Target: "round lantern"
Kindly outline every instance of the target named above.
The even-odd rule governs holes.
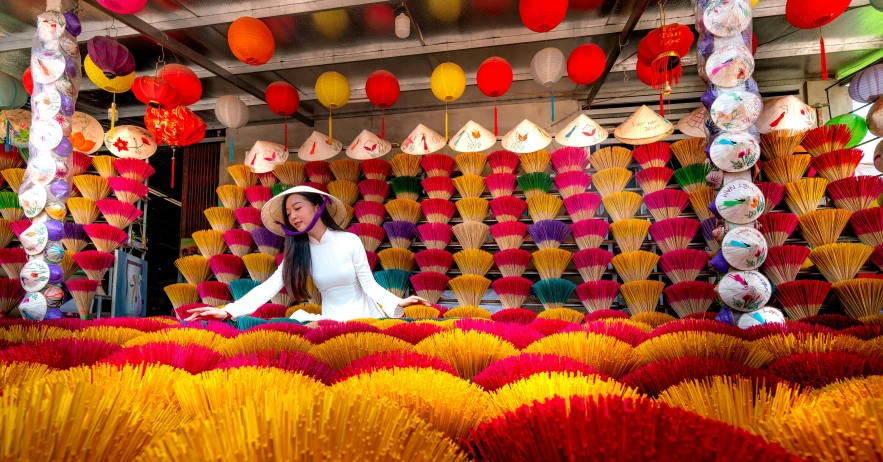
[[[202,92],[202,88],[201,81],[192,70],[185,66],[178,64],[168,64],[159,70],[157,77],[161,78],[171,85],[175,87],[181,99],[180,105],[189,106],[197,102],[201,98]]]
[[[870,0],[870,4],[875,10],[883,12],[883,0]]]
[[[381,109],[385,109],[391,107],[398,99],[400,95],[400,88],[399,83],[393,74],[384,70],[379,70],[372,73],[368,78],[366,82],[365,89],[367,97],[372,104]]]
[[[216,117],[223,125],[229,129],[235,129],[243,127],[248,123],[249,117],[249,111],[248,107],[239,97],[231,95],[226,95],[221,97],[216,101],[215,112]],[[234,156],[234,136],[232,131],[230,131],[229,152],[230,160],[232,163]]]
[[[132,87],[136,78],[134,71],[127,75],[123,75],[113,78],[108,78],[102,70],[95,65],[88,54],[84,61],[84,69],[87,76],[98,88],[111,93],[123,93],[129,91]]]
[[[653,83],[653,74],[652,70],[649,65],[638,59],[636,67],[636,73],[639,80],[646,85],[651,86]]]
[[[324,11],[313,13],[312,16],[316,29],[324,36],[330,39],[335,40],[341,38],[344,33],[347,29],[349,25],[349,18],[346,11],[341,8],[336,10]]]
[[[530,30],[536,32],[547,32],[558,26],[564,19],[567,12],[568,0],[519,0],[519,10],[522,22]]]
[[[175,107],[180,101],[180,96],[175,88],[163,79],[149,76],[136,77],[132,86],[132,90],[138,100],[147,105],[153,108],[165,108],[169,109]]]
[[[432,74],[430,83],[433,94],[440,100],[446,102],[451,102],[456,100],[464,93],[466,81],[465,74],[461,67],[455,63],[445,62],[436,67]]]
[[[513,71],[510,65],[505,59],[495,56],[486,59],[481,65],[478,70],[476,78],[479,90],[486,96],[495,98],[501,96],[506,93],[511,86],[513,81]]]
[[[377,5],[370,5],[365,8],[364,21],[368,29],[374,33],[379,35],[383,35],[387,34],[393,30],[395,17],[394,11],[392,7],[386,4],[381,4]]]
[[[470,5],[477,13],[488,16],[496,16],[508,11],[512,3],[512,0],[471,0]]]
[[[810,29],[819,28],[831,22],[845,12],[850,3],[850,0],[787,0],[786,5],[786,18],[791,25],[803,29]],[[822,80],[828,80],[827,64],[824,41],[820,31],[821,64],[822,72]]]
[[[883,64],[878,64],[867,68],[856,74],[849,84],[848,89],[850,97],[857,102],[866,103],[872,103],[883,96]]]
[[[228,31],[228,44],[235,57],[247,65],[258,66],[267,63],[273,55],[275,46],[274,38],[271,31],[261,20],[250,17],[241,17],[232,23]]]
[[[156,109],[152,107],[147,110],[145,116],[145,125],[155,138],[157,143],[165,142],[172,147],[171,185],[174,189],[175,181],[175,148],[187,146],[197,143],[204,138],[207,127],[204,121],[187,107],[179,106],[171,110]]]
[[[603,0],[570,0],[569,5],[570,6],[576,9],[583,10],[591,10],[599,8],[603,5]]]
[[[455,22],[460,16],[462,8],[460,1],[442,0],[427,0],[427,6],[432,16],[441,21],[447,23]]]
[[[98,3],[110,11],[120,14],[134,14],[140,11],[145,7],[147,0],[98,0]]]
[[[561,51],[553,47],[549,47],[537,52],[531,60],[530,71],[532,79],[544,87],[550,87],[560,80],[563,75],[565,58]]]
[[[27,101],[27,93],[22,82],[5,73],[0,72],[0,109],[17,109],[23,106]]]
[[[28,67],[23,74],[22,79],[22,83],[28,95],[32,95],[34,85],[32,73],[30,67]]]
[[[281,81],[271,83],[267,88],[266,93],[266,100],[270,109],[274,114],[285,117],[290,116],[298,110],[300,100],[297,89],[289,83]]]
[[[108,36],[99,36],[91,39],[87,42],[87,52],[92,61],[104,74],[109,80],[120,76],[128,75],[135,72],[135,65],[134,58],[127,48],[114,39]]]
[[[606,57],[604,51],[598,46],[594,44],[583,44],[572,51],[567,62],[567,69],[568,77],[575,83],[579,85],[584,85],[589,84],[597,80],[603,72],[606,62]]]
[[[669,24],[653,30],[639,43],[638,58],[652,68],[653,87],[657,89],[664,88],[668,92],[668,85],[677,84],[682,74],[681,59],[689,53],[694,37],[688,26],[677,24]]]
[[[350,87],[348,81],[342,74],[332,71],[328,71],[319,76],[316,82],[315,89],[317,98],[322,105],[330,109],[338,109],[344,106],[348,102],[350,94]]]
[[[865,118],[862,117],[855,114],[844,114],[831,119],[825,124],[826,126],[837,125],[845,125],[851,130],[852,136],[849,142],[845,147],[847,149],[855,147],[863,141],[868,132],[868,127]]]

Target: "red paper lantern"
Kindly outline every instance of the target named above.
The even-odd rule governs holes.
[[[204,139],[207,126],[204,121],[187,107],[180,106],[170,110],[148,107],[144,119],[146,128],[154,137],[158,143],[164,142],[173,147],[172,153],[171,180],[171,186],[174,187],[175,181],[175,148],[195,144]]]
[[[567,67],[568,77],[575,83],[579,85],[584,85],[589,84],[597,80],[602,74],[606,64],[606,57],[604,52],[599,46],[590,43],[581,45],[572,51],[567,62]]]
[[[821,31],[821,27],[829,23],[844,13],[850,4],[850,0],[788,0],[786,3],[786,18],[791,25],[803,29],[809,29],[820,28],[820,41],[821,57],[822,79],[827,81],[828,77],[826,55],[824,41]]]
[[[486,59],[481,65],[478,70],[476,78],[478,87],[484,95],[495,98],[501,96],[507,92],[513,81],[513,71],[510,65],[505,59],[495,56]]]
[[[473,9],[476,12],[483,15],[496,16],[508,10],[511,6],[512,0],[471,0],[470,4]]]
[[[24,72],[22,78],[22,82],[25,89],[28,95],[32,95],[34,84],[31,69],[29,66]]]
[[[392,73],[384,70],[379,70],[372,73],[368,78],[366,82],[365,89],[368,99],[372,104],[381,109],[385,109],[390,107],[396,103],[400,96],[400,86],[398,81]]]
[[[296,88],[287,82],[279,81],[270,84],[266,91],[266,100],[269,107],[272,112],[280,116],[287,117],[296,112],[299,106],[299,95]]]
[[[638,59],[636,70],[637,76],[640,81],[645,84],[649,86],[653,85],[653,72],[649,65]]]
[[[576,9],[583,10],[591,10],[599,8],[603,5],[603,0],[570,0],[570,6]]]
[[[271,31],[261,20],[249,17],[241,17],[231,24],[227,34],[229,48],[240,61],[253,66],[265,64],[273,55],[275,47],[274,38]]]
[[[366,7],[364,17],[367,28],[377,35],[385,35],[393,31],[394,27],[395,16],[393,8],[386,4],[379,4]]]
[[[175,88],[163,79],[149,76],[142,76],[135,79],[132,86],[132,90],[138,100],[147,105],[154,108],[163,108],[170,109],[175,107],[177,103],[180,103],[180,96]]]
[[[670,24],[653,30],[639,43],[638,58],[652,69],[652,84],[654,88],[666,88],[666,92],[671,90],[666,87],[678,83],[682,73],[681,59],[688,54],[693,42],[694,37],[688,26],[677,24]]]
[[[558,26],[564,19],[566,15],[568,4],[567,0],[520,0],[519,5],[520,16],[525,26],[529,29],[535,32],[547,32]]]
[[[201,98],[202,92],[202,87],[201,82],[194,72],[187,67],[179,64],[168,64],[160,69],[157,76],[173,86],[174,86],[181,98],[179,105],[189,106],[197,102]]]

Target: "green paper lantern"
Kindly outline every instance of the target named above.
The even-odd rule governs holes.
[[[855,114],[849,113],[851,114],[845,114],[835,117],[828,121],[825,125],[828,126],[840,124],[845,125],[850,128],[852,135],[850,142],[844,148],[853,148],[862,142],[868,133],[868,128],[865,119]]]

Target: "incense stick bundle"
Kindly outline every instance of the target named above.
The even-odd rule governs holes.
[[[517,154],[507,150],[499,150],[490,154],[487,159],[494,175],[502,173],[514,175],[519,163],[519,157]]]
[[[688,281],[679,282],[665,288],[663,292],[665,298],[667,302],[680,318],[684,318],[692,314],[701,313],[707,311],[717,298],[714,284],[703,281],[686,280]]]
[[[19,191],[23,182],[23,178],[25,170],[21,168],[8,168],[0,171],[0,175],[2,175],[3,179],[9,184],[10,188],[14,191]]]
[[[433,272],[421,272],[411,276],[410,281],[414,288],[417,295],[425,299],[431,303],[437,303],[443,292],[447,289],[450,278],[444,274]]]
[[[209,266],[209,260],[201,255],[196,255],[179,258],[175,261],[175,265],[187,282],[191,284],[197,285],[208,280],[212,275]]]
[[[774,213],[765,214],[758,218],[757,228],[765,237],[770,247],[783,245],[798,226],[799,220],[797,216],[791,213],[773,212]]]
[[[829,282],[834,283],[853,279],[860,269],[868,259],[873,251],[872,247],[863,244],[851,243],[836,243],[821,246],[812,250],[809,257],[812,262]]]
[[[407,199],[395,199],[386,203],[385,207],[390,217],[395,221],[406,221],[415,224],[419,221],[422,215],[420,205],[415,201]]]
[[[243,229],[232,229],[223,233],[223,238],[232,253],[237,256],[242,257],[251,252],[253,245],[253,241],[250,233]]]
[[[800,180],[806,172],[813,157],[805,154],[796,154],[771,160],[763,163],[763,171],[770,181],[783,185]]]
[[[614,256],[611,262],[618,275],[626,282],[630,282],[634,281],[647,279],[659,261],[659,256],[650,252],[640,250],[631,252],[623,253]]]
[[[502,250],[520,248],[524,242],[524,238],[528,231],[528,225],[515,221],[505,221],[490,226],[489,230],[498,246]]]
[[[858,211],[853,214],[849,221],[859,240],[865,244],[874,247],[883,244],[883,208],[879,207],[872,208]]]
[[[458,177],[453,180],[455,186],[462,198],[479,198],[484,192],[486,188],[485,181],[480,175],[469,174],[465,174]]]
[[[563,200],[564,207],[574,223],[592,219],[600,206],[603,199],[599,195],[587,192],[571,196]]]
[[[137,159],[127,158],[118,158],[113,161],[113,167],[122,177],[132,179],[141,183],[145,182],[147,179],[155,173],[155,169],[145,161]]]
[[[806,134],[806,131],[790,130],[775,130],[761,136],[760,141],[761,151],[761,155],[764,161],[767,161],[788,156],[795,152]]]
[[[456,202],[456,207],[464,222],[483,222],[487,217],[487,213],[489,208],[489,204],[487,200],[477,197],[466,197]]]
[[[536,223],[545,220],[553,220],[557,218],[563,204],[563,200],[549,194],[538,194],[526,200],[528,211],[532,219]]]
[[[492,267],[494,262],[493,255],[488,252],[478,249],[464,249],[452,255],[458,268],[462,274],[472,274],[481,276],[485,276]]]
[[[588,154],[585,148],[567,147],[563,147],[551,153],[551,161],[553,168],[558,175],[570,172],[584,172],[589,164],[588,159]]]
[[[83,225],[70,222],[65,222],[64,227],[64,236],[62,242],[66,250],[71,251],[75,253],[80,251],[89,244],[89,240],[83,229]]]
[[[707,187],[708,183],[706,179],[712,167],[706,163],[688,165],[674,171],[674,178],[683,191],[689,193]]]
[[[458,155],[454,159],[460,171],[464,174],[482,175],[487,161],[487,155],[480,152],[465,152]]]
[[[485,177],[485,183],[493,198],[498,198],[512,196],[515,190],[517,182],[517,178],[514,174],[506,173],[495,173]]]
[[[568,301],[576,289],[576,285],[568,280],[557,278],[552,278],[548,279],[543,279],[533,284],[533,292],[541,302],[545,310],[549,310],[562,309]]]
[[[795,280],[799,271],[810,254],[811,250],[805,246],[791,245],[778,245],[769,248],[767,257],[763,265],[763,271],[772,283],[777,285]]]
[[[599,170],[593,177],[594,188],[599,192],[602,197],[605,197],[615,193],[623,191],[631,179],[633,175],[630,170],[623,168],[610,168]]]
[[[422,157],[419,162],[421,167],[427,173],[427,178],[436,177],[450,177],[453,172],[455,163],[453,158],[446,154],[437,153],[435,154],[430,154]]]
[[[112,156],[103,155],[100,155],[92,157],[92,165],[98,173],[101,176],[105,178],[116,176],[116,172],[113,166],[113,163],[116,158]]]
[[[362,172],[366,179],[371,179],[384,181],[389,177],[391,170],[391,166],[386,160],[376,158],[372,159],[367,159],[360,162],[359,165]],[[300,183],[291,183],[295,185]]]
[[[799,217],[817,209],[825,193],[828,182],[822,178],[805,178],[785,185],[787,193],[785,199],[786,203],[793,213]]]
[[[449,285],[460,305],[478,306],[490,286],[491,281],[483,276],[471,274],[466,274],[450,279]]]
[[[712,217],[701,221],[700,228],[703,239],[706,243],[710,252],[717,253],[721,246],[721,240],[722,236],[718,233],[718,218]]]
[[[410,247],[416,234],[416,225],[407,221],[392,221],[383,223],[382,227],[385,230],[390,243],[393,247],[406,249]]]
[[[532,285],[531,281],[522,277],[513,276],[511,277],[502,277],[492,282],[492,287],[498,296],[504,309],[520,308],[523,304],[525,300],[529,297]]]
[[[628,219],[614,222],[610,226],[610,230],[621,252],[632,252],[640,249],[644,241],[647,237],[650,226],[649,220],[639,219]]]
[[[672,152],[682,168],[690,165],[706,163],[708,158],[705,153],[707,142],[705,138],[688,138],[676,142],[671,145]]]
[[[709,208],[709,207],[716,198],[716,191],[709,187],[703,187],[689,192],[689,197],[692,208],[694,212],[700,220],[705,220],[715,217]]]
[[[28,256],[23,248],[4,248],[0,250],[0,265],[6,274],[14,279],[19,277],[22,268],[28,261]]]
[[[417,237],[423,242],[427,249],[444,249],[450,242],[453,236],[453,232],[450,225],[441,223],[426,223],[417,227]]]
[[[649,313],[655,311],[665,286],[662,281],[636,280],[635,281],[627,282],[620,286],[620,291],[626,303],[628,310],[633,316],[640,313]]]
[[[143,211],[131,204],[115,199],[103,199],[96,202],[96,205],[108,223],[119,228],[126,228],[142,216]]]
[[[628,191],[624,191],[612,194],[602,199],[606,211],[613,221],[623,220],[633,218],[640,208],[642,204],[642,196],[636,193]]]
[[[561,195],[564,199],[573,195],[585,192],[589,187],[591,183],[591,176],[587,173],[583,171],[569,171],[567,172],[557,174],[554,178],[555,185]]]
[[[701,271],[707,267],[710,257],[708,253],[701,250],[691,249],[678,249],[663,253],[659,260],[659,266],[672,282],[676,284],[687,281],[692,281],[696,279]]]
[[[833,182],[828,185],[827,192],[833,200],[836,207],[846,209],[854,213],[871,207],[874,202],[883,192],[883,178],[876,176],[859,176],[857,177],[845,178]]]
[[[671,189],[666,189],[644,195],[644,203],[656,222],[671,218],[677,218],[684,210],[690,202],[689,194],[682,191]]]
[[[203,211],[212,228],[212,229],[223,232],[233,229],[236,224],[236,218],[234,215],[234,210],[223,207],[211,207]],[[246,210],[255,211],[257,210],[251,207],[236,209],[239,210]]]
[[[823,210],[818,210],[799,216],[800,228],[803,235],[812,246],[816,247],[837,242],[843,230],[849,221],[852,213],[847,210],[839,209],[827,209]]]
[[[245,165],[232,165],[227,167],[227,172],[238,187],[244,188],[255,185],[257,182],[257,175],[251,171],[249,167]],[[280,166],[276,166],[274,173],[278,171]],[[301,183],[293,183],[297,185]]]
[[[544,172],[549,165],[551,159],[549,153],[543,149],[538,151],[530,152],[521,154],[519,157],[520,162],[523,172],[528,174],[531,173]]]
[[[559,248],[562,243],[569,237],[571,233],[570,226],[563,222],[555,220],[541,220],[528,227],[528,231],[533,241],[539,249]]]
[[[359,192],[358,185],[354,182],[346,180],[334,180],[328,184],[328,192],[339,199],[347,205],[351,206],[355,204],[359,197]],[[407,193],[401,192],[402,197],[410,198],[415,201],[419,196],[420,186],[418,180],[414,178],[413,184],[409,185]],[[400,197],[398,191],[396,197]],[[395,181],[393,186],[395,190]]]
[[[883,280],[859,278],[840,282],[833,284],[833,289],[838,299],[849,316],[857,319],[877,315],[883,307]]]
[[[107,180],[110,188],[112,189],[114,194],[118,199],[128,203],[133,204],[148,194],[149,188],[144,184],[134,179],[122,177],[112,177]]]
[[[852,133],[847,125],[836,124],[838,125],[823,126],[810,130],[805,136],[801,144],[814,158],[828,152],[844,149],[850,141],[852,137]]]
[[[572,255],[569,251],[557,248],[546,248],[537,251],[532,254],[532,261],[539,274],[541,279],[561,278],[564,272],[571,261]]]
[[[619,293],[620,283],[608,280],[599,280],[595,281],[589,281],[577,286],[576,291],[577,295],[588,313],[609,309]]]
[[[389,248],[383,250],[378,253],[381,265],[384,270],[395,269],[405,271],[410,273],[414,271],[416,267],[416,263],[414,253],[407,249],[401,248]],[[492,257],[489,257],[492,263]]]
[[[530,253],[522,249],[515,248],[501,251],[493,254],[494,261],[504,277],[514,276],[521,276],[532,258]]]
[[[97,175],[79,175],[74,177],[73,178],[73,182],[82,195],[84,197],[96,201],[106,198],[110,194],[111,190],[107,179]]]
[[[590,219],[575,221],[571,227],[571,233],[578,246],[581,250],[591,248],[598,248],[605,239],[609,230],[610,224],[604,220],[600,219]]]
[[[415,254],[415,260],[421,271],[422,272],[433,272],[445,274],[450,270],[453,264],[453,257],[451,253],[441,249],[426,249]]]
[[[602,148],[595,152],[590,156],[589,161],[594,169],[598,171],[611,168],[626,168],[632,163],[632,152],[626,148],[615,146]]]
[[[522,175],[517,178],[517,182],[519,189],[521,189],[527,199],[540,194],[547,194],[551,188],[553,180],[551,176],[543,172],[536,172]]]
[[[260,185],[267,187],[272,187],[278,183],[278,179],[273,172],[265,172],[263,173],[258,173],[257,175]]]
[[[341,159],[330,163],[330,168],[336,180],[342,180],[354,183],[358,182],[360,175],[359,165],[355,160],[349,159]]]
[[[830,182],[853,177],[858,166],[864,156],[862,149],[843,149],[822,154],[812,159],[811,165],[816,170],[819,175]]]
[[[227,250],[227,246],[223,238],[224,233],[216,230],[201,230],[193,233],[192,237],[202,255],[207,258],[223,253]]]
[[[613,252],[598,248],[588,248],[579,251],[573,254],[572,259],[578,271],[585,282],[601,280],[611,261],[614,256]]]
[[[517,221],[522,217],[527,209],[527,204],[524,200],[510,196],[505,196],[491,199],[489,205],[494,217],[499,222]]]
[[[384,204],[380,202],[364,201],[354,204],[354,213],[360,223],[368,223],[380,226],[386,218],[387,214]]]
[[[99,214],[96,201],[82,197],[72,197],[68,199],[67,204],[68,209],[77,224],[84,225],[92,224],[98,218]]]
[[[325,161],[308,161],[304,166],[304,170],[309,180],[309,182],[327,185],[332,179],[332,175],[329,162]]]
[[[639,186],[645,194],[651,193],[665,189],[674,174],[674,171],[666,167],[652,167],[633,174]]]
[[[775,207],[777,207],[784,197],[786,191],[784,186],[773,182],[756,182],[755,185],[760,189],[764,196],[765,200],[765,206],[762,215],[764,215],[772,212]]]
[[[448,177],[436,176],[434,177],[428,177],[421,182],[421,185],[426,192],[429,198],[434,199],[450,200],[455,190],[454,182]],[[370,180],[383,184],[387,183],[377,180]],[[388,193],[388,189],[385,195],[384,193],[384,200]],[[362,182],[365,183],[369,179]]]
[[[75,150],[70,157],[71,158],[70,173],[70,177],[82,174],[91,166],[91,157],[84,153]],[[8,167],[13,168],[18,166],[21,164]],[[22,160],[20,156],[18,160]]]
[[[449,200],[441,199],[427,199],[419,202],[422,214],[426,217],[427,221],[431,223],[448,224],[455,213],[457,209],[457,205]]]
[[[18,194],[10,191],[0,191],[0,214],[5,219],[11,221],[15,221],[23,218],[24,214],[23,210],[19,203]]]
[[[658,221],[649,226],[648,231],[653,239],[664,253],[680,249],[686,249],[690,243],[696,236],[701,223],[697,220],[688,218],[670,218]]]
[[[465,249],[471,248],[475,249],[479,248],[486,243],[490,235],[489,226],[480,222],[472,221],[458,224],[452,227],[453,232],[456,237],[459,244]]]
[[[658,141],[647,145],[638,146],[633,152],[634,159],[639,163],[642,169],[646,169],[654,167],[663,167],[668,163],[672,156],[671,145],[663,141]]]
[[[787,282],[777,285],[775,294],[777,299],[785,311],[791,319],[800,319],[811,316],[817,315],[832,286],[831,282],[816,280],[802,280]]]

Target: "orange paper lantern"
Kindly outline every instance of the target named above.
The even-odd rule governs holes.
[[[244,63],[254,66],[262,65],[268,62],[273,55],[275,47],[274,38],[271,31],[261,20],[250,17],[241,17],[232,23],[228,31],[228,44],[235,57]]]

